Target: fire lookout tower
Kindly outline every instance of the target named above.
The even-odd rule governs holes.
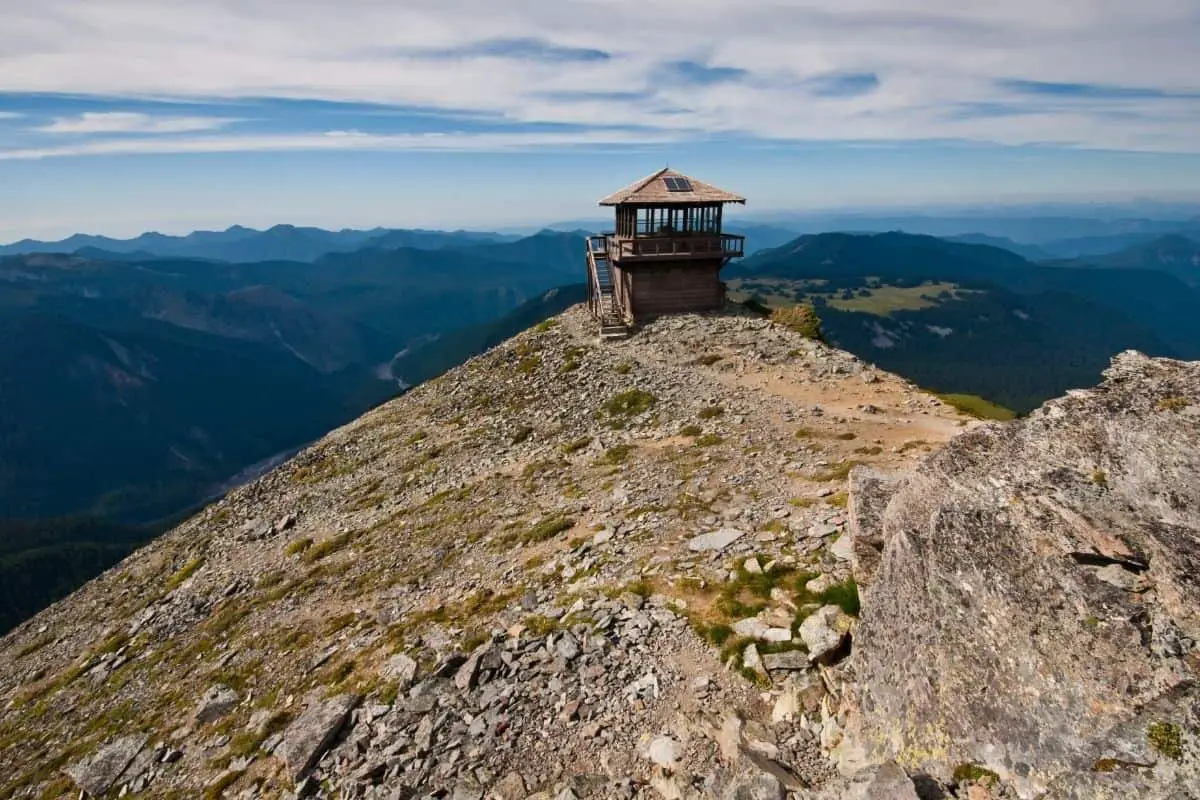
[[[732,259],[743,255],[745,237],[722,232],[723,206],[728,203],[744,204],[746,199],[665,168],[601,200],[599,205],[616,208],[616,230],[587,239],[588,307],[600,321],[602,337],[627,336],[630,325],[660,315],[721,309],[725,301],[725,285],[720,279],[720,269]]]

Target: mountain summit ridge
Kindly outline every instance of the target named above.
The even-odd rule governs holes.
[[[1195,461],[1200,365],[1126,354],[1113,363],[1104,386],[1047,404],[1027,421],[980,424],[899,378],[791,329],[784,314],[768,320],[731,306],[724,314],[660,317],[626,341],[601,343],[587,311],[576,305],[334,431],[274,471],[242,487],[0,639],[0,797],[186,797],[727,798],[909,800],[922,796],[981,800],[1118,796],[1174,797],[1197,784],[1196,604],[1178,591],[1180,568],[1196,551],[1195,509]],[[1135,689],[1157,701],[1119,740],[1033,714],[976,719],[973,709],[1010,708],[1001,695],[984,707],[970,699],[990,686],[976,651],[942,640],[941,630],[1000,649],[1010,679],[1033,659],[1071,660],[1055,646],[1103,639],[1097,674],[1118,663],[1152,663],[1156,673]],[[1069,509],[1096,496],[1133,529],[1120,542]],[[1036,668],[1016,685],[1074,700],[1081,686]],[[1002,524],[1011,517],[1040,520],[1043,506],[1063,512],[1048,537],[1016,535]],[[1032,591],[1042,617],[995,616],[994,601]],[[1084,613],[1072,639],[1001,637],[1030,625],[1071,626]],[[1004,492],[1030,489],[1018,515]],[[1084,714],[1112,715],[1113,704],[1084,704]],[[942,747],[949,730],[973,734]],[[1139,436],[1120,434],[1131,413]]]
[[[836,490],[851,458],[896,466],[971,423],[930,396],[853,358],[749,314],[659,319],[626,343],[599,346],[583,309],[577,306],[331,433],[270,474],[232,493],[0,639],[0,739],[7,794],[65,795],[72,783],[58,769],[111,755],[104,748],[136,735],[134,763],[112,782],[160,796],[193,796],[215,781],[227,781],[227,796],[258,785],[263,796],[285,795],[298,771],[280,737],[295,742],[294,725],[321,713],[326,696],[362,695],[347,736],[356,741],[371,730],[370,754],[392,746],[396,754],[369,776],[340,764],[346,745],[313,756],[318,774],[336,786],[447,787],[482,771],[497,779],[516,769],[530,791],[568,778],[561,766],[595,766],[602,750],[616,775],[648,781],[653,763],[638,755],[640,734],[672,730],[675,701],[697,710],[728,705],[764,717],[751,684],[722,664],[687,622],[690,595],[698,624],[725,625],[706,589],[723,581],[715,554],[688,546],[695,537],[718,530],[738,532],[723,555],[757,556],[765,567],[791,576],[803,557],[826,561],[831,584],[849,577],[845,562],[830,554],[830,541],[844,520]],[[485,713],[463,742],[447,713],[470,708],[484,679],[463,673],[467,653],[508,699]],[[831,775],[817,751],[797,739],[774,758],[810,783]],[[583,730],[575,761],[564,758],[562,737]],[[713,755],[704,747],[686,758],[703,765]],[[522,677],[517,685],[498,678],[514,668]],[[160,766],[137,764],[150,751]],[[494,638],[496,651],[476,649]]]

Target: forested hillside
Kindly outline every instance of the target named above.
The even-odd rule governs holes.
[[[725,271],[737,298],[757,297],[769,303],[811,302],[819,309],[829,341],[929,388],[944,392],[977,394],[1024,412],[1067,389],[1094,384],[1112,355],[1125,349],[1138,349],[1153,355],[1200,359],[1200,295],[1166,272],[1147,269],[1084,269],[1034,264],[1006,249],[899,233],[871,235],[829,234],[802,237],[784,246],[761,253]]]

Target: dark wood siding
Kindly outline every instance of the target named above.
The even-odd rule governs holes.
[[[631,302],[624,305],[639,320],[666,314],[720,309],[724,302],[724,294],[719,275],[723,260],[703,261],[691,260],[680,262],[643,263],[624,269],[631,279]]]

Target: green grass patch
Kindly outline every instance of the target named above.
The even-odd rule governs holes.
[[[625,444],[619,444],[607,449],[604,453],[597,461],[598,464],[614,466],[624,463],[634,449],[633,445]]]
[[[204,563],[203,557],[198,557],[191,560],[169,577],[165,583],[165,588],[168,592],[177,588],[196,572]]]
[[[16,658],[23,658],[37,652],[50,644],[54,641],[54,636],[46,635],[31,642],[22,647],[16,654]]]
[[[574,519],[558,516],[544,519],[523,533],[520,537],[521,544],[527,544],[546,541],[574,526]]]
[[[995,772],[977,764],[967,763],[957,765],[953,772],[953,778],[956,783],[976,783],[991,788],[999,784],[999,775]]]
[[[307,537],[293,541],[285,547],[284,553],[288,556],[293,556],[306,552],[312,545],[314,541],[310,538]]]
[[[937,296],[943,292],[949,293],[951,299],[959,299],[972,291],[959,288],[957,284],[942,282],[930,282],[919,286],[911,287],[881,286],[870,288],[865,295],[856,292],[853,297],[845,298],[838,294],[827,295],[827,301],[830,306],[840,310],[865,313],[880,316],[890,316],[894,311],[917,310],[934,307],[941,303]]]
[[[636,416],[647,411],[657,403],[657,398],[652,394],[639,389],[632,389],[617,394],[610,398],[603,406],[603,410],[612,418],[628,418]]]
[[[540,615],[531,615],[523,621],[526,630],[535,636],[545,636],[559,629],[560,625],[558,620],[554,618]]]
[[[820,320],[816,312],[810,304],[800,304],[789,307],[779,308],[770,313],[770,320],[775,324],[780,325],[809,339],[823,341],[820,325]]]
[[[1158,411],[1179,411],[1185,408],[1189,405],[1189,401],[1185,398],[1180,396],[1172,396],[1161,399],[1157,404]]]
[[[822,482],[846,480],[850,472],[859,462],[851,460],[846,460],[830,466],[813,476],[814,481]]]
[[[724,443],[724,439],[720,436],[714,433],[707,433],[695,439],[695,445],[701,447],[707,447],[719,445]]]
[[[817,601],[825,605],[836,605],[849,615],[856,616],[860,613],[861,605],[857,585],[854,578],[850,577],[844,583],[831,586],[817,597]]]
[[[699,425],[690,424],[680,430],[680,435],[688,437],[695,437],[699,436],[703,433],[703,429]]]
[[[565,454],[573,454],[589,446],[594,439],[590,436],[584,436],[562,445],[559,449]]]
[[[723,356],[716,354],[706,354],[694,359],[693,363],[705,366],[710,366],[722,360]]]
[[[1173,723],[1159,722],[1150,725],[1147,730],[1147,738],[1152,748],[1160,754],[1175,761],[1179,761],[1183,758],[1182,733],[1181,727]]]
[[[302,558],[305,563],[313,563],[329,556],[347,546],[353,540],[353,533],[340,533],[308,547],[303,553]]]
[[[523,425],[516,430],[510,439],[510,443],[513,445],[519,445],[528,439],[534,432],[534,427],[527,425]]]
[[[936,395],[940,400],[961,412],[978,419],[1001,421],[1013,420],[1018,415],[1012,410],[975,395],[954,393]]]

